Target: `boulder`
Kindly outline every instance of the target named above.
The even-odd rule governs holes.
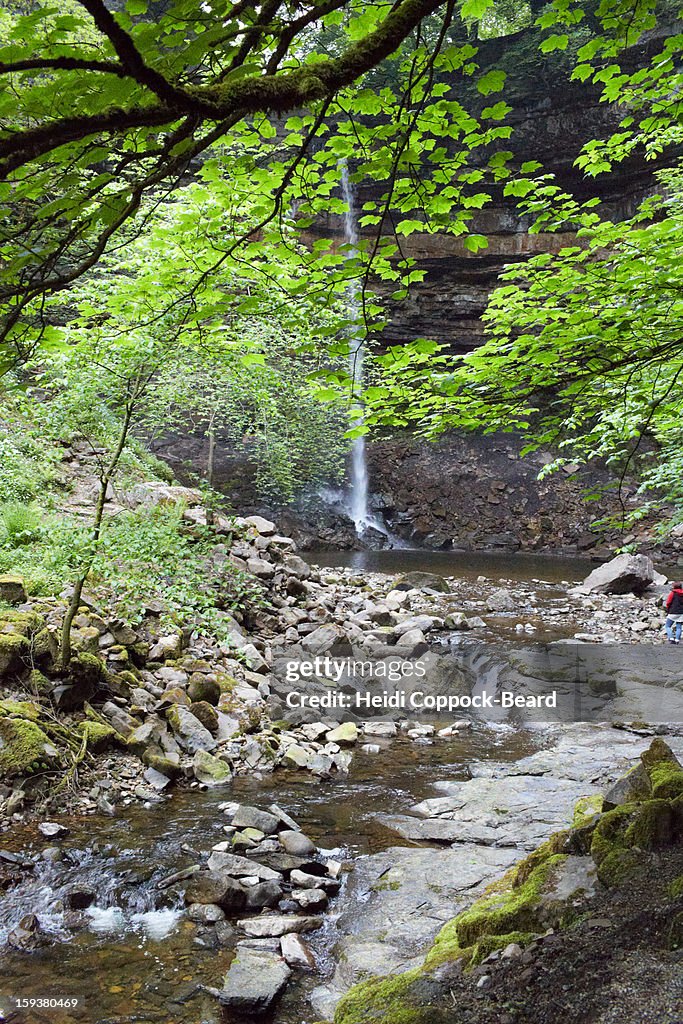
[[[221,689],[218,681],[200,673],[194,672],[191,677],[187,689],[188,696],[192,702],[206,702],[214,706],[218,704],[219,699],[221,695]]]
[[[267,579],[272,577],[275,573],[275,564],[258,557],[252,557],[247,560],[247,568],[248,572],[260,579]]]
[[[295,575],[301,579],[307,579],[311,574],[311,567],[306,561],[296,554],[286,554],[283,559],[283,564],[289,573]]]
[[[153,661],[160,661],[178,658],[182,651],[182,636],[179,634],[169,634],[158,639],[149,652],[149,658]]]
[[[212,705],[205,701],[197,701],[190,704],[189,710],[212,735],[217,738],[219,725],[218,722],[218,714],[216,708]]]
[[[334,893],[338,891],[341,884],[339,880],[326,877],[297,869],[293,869],[290,875],[290,880],[292,884],[298,888],[307,889],[312,889],[319,888],[325,891]]]
[[[256,530],[260,535],[267,536],[273,535],[276,531],[276,527],[274,523],[258,515],[251,515],[253,516],[245,517],[244,523]]]
[[[428,572],[414,571],[406,574],[398,578],[394,586],[394,590],[401,591],[406,591],[414,589],[426,589],[442,593],[450,593],[451,587],[447,580],[442,576]]]
[[[655,570],[651,559],[644,555],[636,555],[624,553],[593,570],[577,589],[583,593],[623,594],[630,593],[641,594],[654,582],[660,578]]]
[[[313,753],[302,746],[297,744],[291,744],[285,751],[282,762],[286,765],[304,768],[308,767],[314,757]]]
[[[186,887],[185,894],[185,901],[189,904],[214,904],[226,911],[239,911],[245,908],[247,901],[247,895],[243,887],[236,880],[221,872],[208,870],[198,872],[191,877]]]
[[[232,825],[238,828],[251,828],[258,829],[266,835],[276,833],[279,823],[279,818],[268,812],[249,805],[239,805],[232,819]]]
[[[420,630],[423,634],[434,628],[435,620],[430,615],[417,615],[405,619],[394,626],[393,632],[395,636],[400,637],[410,633],[414,630]]]
[[[140,505],[152,506],[159,505],[169,505],[173,506],[183,504],[189,506],[200,505],[202,501],[201,491],[177,485],[171,485],[158,481],[147,481],[136,485],[124,494],[124,500],[133,507]]]
[[[175,703],[166,713],[167,719],[174,733],[183,747],[193,754],[198,750],[212,751],[217,745],[216,741],[211,734],[191,712],[187,707]]]
[[[351,722],[346,722],[339,725],[335,728],[327,733],[326,738],[327,742],[342,745],[353,745],[357,742],[358,736],[358,729],[355,723]]]
[[[279,833],[279,840],[286,853],[294,856],[305,857],[313,854],[316,848],[313,842],[300,831],[288,830],[284,830]]]
[[[328,897],[324,890],[319,888],[311,889],[293,889],[291,893],[291,898],[304,910],[315,912],[325,908],[328,901]]]
[[[306,636],[300,641],[302,648],[308,653],[315,656],[324,654],[338,643],[346,640],[344,632],[339,625],[332,623],[328,623],[318,627]]]
[[[0,779],[30,774],[34,771],[57,761],[59,753],[42,729],[33,721],[18,717],[16,718],[0,718]]]
[[[255,918],[239,920],[236,924],[249,935],[255,937],[279,937],[289,933],[311,931],[315,930],[322,926],[324,920],[318,916],[306,916],[267,914]]]
[[[486,604],[489,611],[497,612],[513,611],[518,607],[512,595],[506,590],[501,588],[493,591],[488,598]]]
[[[227,763],[202,749],[197,749],[194,755],[193,762],[193,772],[197,780],[205,786],[218,786],[227,784],[232,778],[231,769]]]
[[[276,906],[283,896],[283,890],[278,882],[274,880],[265,880],[247,888],[247,906],[251,909],[260,909],[266,907],[272,907]]]
[[[282,876],[281,872],[250,859],[238,855],[220,851],[213,851],[206,864],[209,871],[231,876],[235,878],[255,876],[262,880],[269,880],[282,881]]]
[[[282,955],[287,963],[292,967],[301,967],[311,969],[315,969],[316,966],[314,957],[304,940],[297,933],[289,933],[281,937],[280,943]]]
[[[264,1015],[271,1007],[284,988],[291,975],[291,971],[283,958],[272,952],[247,948],[238,946],[236,955],[224,979],[223,989],[217,993],[220,1003],[235,1013],[242,1015]]]
[[[21,576],[10,574],[4,574],[0,576],[0,602],[14,605],[24,603],[27,599],[27,594],[23,578]]]

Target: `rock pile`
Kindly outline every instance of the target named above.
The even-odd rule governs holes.
[[[223,807],[231,822],[225,830],[230,837],[214,847],[204,867],[195,865],[184,893],[188,916],[198,924],[200,942],[232,945],[236,934],[243,933],[235,948],[235,956],[226,975],[221,989],[209,989],[223,1005],[235,1012],[252,1015],[266,1013],[282,991],[295,968],[316,969],[315,957],[301,935],[315,931],[323,925],[322,913],[341,887],[342,863],[325,858],[296,822],[280,806],[272,805],[266,810],[247,805],[227,804]]]

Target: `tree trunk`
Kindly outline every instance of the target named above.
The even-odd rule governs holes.
[[[117,466],[126,443],[132,420],[133,404],[131,400],[127,406],[116,448],[108,465],[100,477],[100,484],[92,527],[91,547],[86,564],[74,584],[74,590],[68,606],[62,626],[60,668],[62,672],[67,672],[71,659],[71,630],[73,621],[79,609],[83,589],[92,568],[98,549],[101,536],[104,509],[108,487]]]
[[[216,446],[215,429],[215,413],[212,413],[209,421],[208,434],[207,482],[210,492],[208,499],[206,510],[206,520],[207,526],[212,526],[214,522],[213,491],[213,487],[215,464],[215,450]]]

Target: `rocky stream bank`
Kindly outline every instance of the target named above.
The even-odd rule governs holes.
[[[677,702],[683,673],[663,639],[662,586],[647,559],[627,559],[585,582],[444,577],[418,572],[401,576],[309,565],[267,519],[217,516],[211,528],[195,491],[148,484],[143,500],[183,502],[186,531],[214,531],[213,561],[252,574],[262,598],[245,613],[224,612],[230,638],[220,643],[200,635],[187,622],[169,630],[163,607],[151,602],[139,624],[119,619],[103,590],[86,594],[74,626],[74,656],[67,672],[60,671],[58,639],[68,593],[57,599],[30,598],[19,578],[0,579],[4,611],[0,611],[0,766],[2,770],[0,880],[7,908],[1,932],[12,949],[10,977],[27,979],[21,957],[39,955],[49,966],[51,948],[69,949],[91,964],[90,940],[134,928],[147,944],[182,942],[183,984],[167,975],[154,1000],[131,1004],[156,1022],[181,998],[186,1020],[206,1020],[217,1004],[227,1013],[268,1012],[284,989],[282,1020],[290,1023],[317,1018],[379,1020],[388,1008],[386,988],[360,1003],[344,993],[370,975],[408,971],[396,991],[427,1021],[420,993],[446,977],[424,973],[422,958],[441,926],[570,819],[577,799],[596,796],[641,754],[653,733],[671,731],[665,720],[683,721]],[[310,696],[350,689],[348,678],[331,679],[324,660],[365,659],[374,665],[425,660],[430,667],[425,692],[469,694],[492,658],[522,665],[521,693],[534,693],[535,684],[524,657],[538,648],[600,650],[615,675],[597,721],[631,721],[627,729],[588,724],[554,724],[516,712],[490,721],[466,713],[443,718],[396,710],[349,714],[320,705],[303,710],[286,702],[292,685],[283,666],[318,660],[317,677],[298,678],[297,687]],[[362,810],[376,837],[371,851],[355,849],[348,829],[339,842],[320,841],[315,821],[298,824],[311,798],[280,801],[277,781],[297,777],[329,788],[320,798],[333,807],[357,760],[385,791]],[[121,822],[145,815],[150,829],[190,794],[204,795],[205,834],[174,844],[173,864],[154,862],[130,879],[130,861],[107,842]],[[458,939],[455,973],[463,987],[475,983],[477,1007],[493,982],[477,983],[512,960],[545,955],[550,916],[504,932],[521,951],[500,955],[495,940],[480,958]],[[391,806],[391,780],[381,781],[387,758],[420,765],[435,751],[428,786],[436,782],[437,797],[409,786],[398,806]],[[643,693],[658,693],[657,658],[666,659],[668,706],[643,705]],[[118,995],[101,990],[96,1014],[62,1019],[109,1019]],[[512,762],[495,760],[498,743],[527,736]],[[82,815],[96,823],[97,849],[83,852]],[[656,851],[678,842],[675,807],[671,827]],[[557,884],[574,898],[576,878],[560,875]],[[621,649],[628,651],[633,671],[610,659]],[[578,888],[588,892],[586,851]],[[495,954],[482,975],[475,962]],[[590,884],[602,894],[599,866]],[[216,963],[201,957],[220,950]],[[457,765],[456,778],[440,768]],[[242,786],[248,799],[232,799]]]

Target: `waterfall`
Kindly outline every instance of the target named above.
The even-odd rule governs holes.
[[[374,525],[368,513],[368,476],[365,438],[361,436],[353,439],[351,452],[349,513],[358,535],[362,535],[369,525]],[[361,311],[358,280],[354,279],[348,286],[347,299],[352,326],[349,333],[349,366],[354,400],[354,410],[358,413],[356,423],[362,416],[362,405],[355,397],[363,391],[364,348],[360,322]],[[353,188],[349,178],[347,161],[343,159],[340,163],[342,193],[346,204],[344,216],[344,234],[352,258],[357,254],[359,238]]]

